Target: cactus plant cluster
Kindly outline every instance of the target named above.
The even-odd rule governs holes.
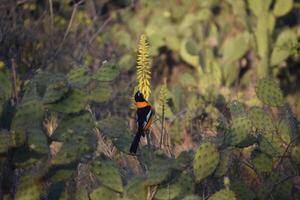
[[[299,74],[296,67],[299,61],[299,25],[289,18],[298,18],[299,2],[291,0],[254,0],[236,1],[232,0],[178,1],[167,0],[163,1],[84,1],[54,0],[44,3],[40,1],[4,1],[0,5],[0,199],[68,199],[165,200],[226,199],[230,200],[299,199],[299,176],[300,154],[299,123],[290,104],[298,92]],[[136,129],[134,111],[129,105],[134,86],[144,93],[146,99],[157,108],[156,115],[151,131],[151,143],[146,147],[143,137],[137,155],[127,155]],[[282,91],[281,86],[290,90]]]

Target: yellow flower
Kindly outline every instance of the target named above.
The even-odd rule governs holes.
[[[149,97],[151,92],[150,87],[151,72],[151,68],[149,58],[149,47],[146,36],[144,35],[145,34],[141,35],[138,47],[137,64],[137,75],[138,87],[139,91],[143,94],[145,99],[148,100]]]
[[[5,64],[3,61],[0,61],[0,70],[2,70],[4,68]]]

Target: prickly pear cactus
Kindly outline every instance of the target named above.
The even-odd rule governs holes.
[[[252,155],[252,161],[257,170],[261,172],[270,172],[272,171],[273,161],[272,163],[272,158],[271,158],[267,155],[263,153],[259,153],[259,152]]]
[[[251,122],[247,116],[240,116],[242,117],[237,117],[233,119],[231,130],[231,145],[236,145],[240,143],[247,138],[247,137],[250,133],[252,128],[252,126]]]
[[[230,149],[228,149],[224,150],[224,151],[220,153],[220,161],[214,174],[215,177],[221,177],[225,175],[227,173],[229,164],[231,151]]]
[[[54,104],[48,104],[47,107],[51,110],[58,112],[67,113],[67,114],[72,113],[77,113],[83,110],[84,110],[88,100],[85,93],[80,90],[76,89],[72,89],[69,93],[70,93],[67,97],[58,102]]]
[[[119,194],[105,187],[100,187],[96,189],[90,194],[90,196],[91,200],[108,199],[106,200],[112,199],[110,200],[114,199],[117,199],[119,195]]]
[[[216,145],[209,142],[208,142],[201,144],[196,152],[195,157],[194,155],[193,168],[194,174],[197,182],[200,182],[214,172],[219,162],[220,158],[220,156],[217,148]]]
[[[291,155],[292,159],[298,164],[300,164],[300,146],[298,145],[296,146],[294,146],[292,150]]]
[[[284,102],[284,100],[283,95],[278,83],[275,80],[271,79],[260,79],[257,84],[255,89],[257,97],[265,104],[272,106],[277,107],[283,106]]]
[[[119,171],[119,170],[116,165],[112,160],[98,158],[91,164],[92,170],[99,181],[105,186],[117,192],[123,192],[123,187],[121,177]]]
[[[287,120],[281,120],[278,125],[277,129],[277,133],[281,136],[280,137],[285,143],[289,144],[291,140],[292,137],[293,139],[293,133],[292,128]]]
[[[228,104],[228,107],[230,111],[230,113],[233,118],[244,115],[246,112],[245,113],[245,109],[244,105],[240,102],[236,100],[232,101]]]
[[[257,129],[264,132],[271,132],[275,131],[275,125],[274,127],[273,121],[269,115],[262,109],[258,107],[252,107],[249,112],[248,115],[251,121],[253,126]]]
[[[28,177],[24,176],[26,177],[21,177],[20,183],[18,185],[16,189],[15,198],[17,200],[39,200],[42,190],[42,183],[38,181],[32,179],[32,177]]]
[[[128,184],[126,189],[126,193],[125,197],[131,200],[137,200],[146,199],[147,197],[147,190],[145,185],[144,184],[144,179],[140,177],[139,177],[132,179]]]
[[[184,195],[188,194],[192,194],[194,191],[194,182],[191,175],[185,172],[183,172],[173,183],[165,185],[161,187],[159,187],[155,195],[155,199],[161,200],[168,199],[172,200],[173,199],[181,199]]]
[[[228,189],[223,189],[219,191],[212,195],[208,200],[236,200],[236,198],[235,193]]]

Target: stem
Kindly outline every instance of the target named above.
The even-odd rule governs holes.
[[[161,130],[162,130],[161,133],[160,144],[160,148],[161,148],[163,140],[164,132],[164,128],[165,114],[165,106],[163,103],[162,108],[162,117]]]
[[[13,85],[13,96],[16,100],[16,104],[18,101],[18,96],[17,87],[17,83],[16,68],[16,64],[15,59],[11,59],[12,65],[12,69],[13,75],[12,73]]]

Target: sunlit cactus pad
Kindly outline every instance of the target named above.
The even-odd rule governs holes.
[[[216,145],[209,142],[201,144],[196,152],[193,163],[193,168],[195,177],[197,182],[200,182],[205,178],[212,174],[216,168],[219,162],[220,156],[217,148]]]
[[[283,106],[284,102],[284,100],[283,95],[278,83],[275,80],[271,79],[261,79],[257,82],[256,89],[256,94],[259,99],[264,103],[268,105],[276,107]]]
[[[270,132],[274,131],[275,129],[275,127],[272,119],[269,114],[262,109],[263,108],[257,107],[253,107],[249,110],[249,114],[248,115],[251,121],[253,126],[257,129],[261,131]]]
[[[231,130],[232,128],[231,135],[231,143],[232,145],[236,145],[240,143],[247,138],[248,134],[250,134],[252,127],[252,126],[251,122],[247,116],[241,116],[243,117],[238,117],[233,119],[232,125]]]
[[[230,190],[226,189],[223,189],[219,191],[212,195],[208,200],[237,200],[235,194],[235,193]]]

